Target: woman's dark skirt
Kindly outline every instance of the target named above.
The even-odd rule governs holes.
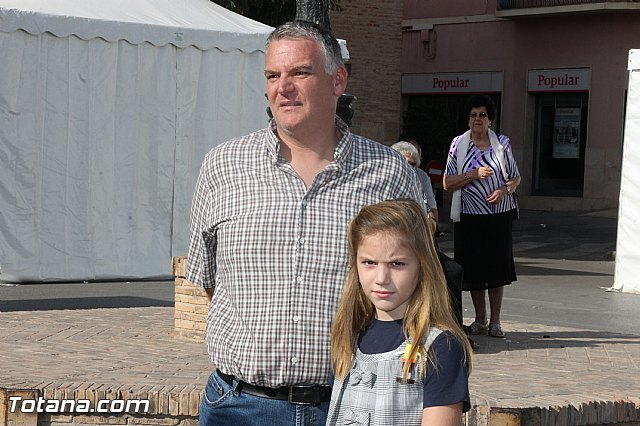
[[[466,214],[462,213],[459,222],[454,223],[454,259],[464,267],[464,291],[489,289],[503,286],[517,280],[513,258],[512,243],[512,231],[513,211],[503,213],[483,215]]]

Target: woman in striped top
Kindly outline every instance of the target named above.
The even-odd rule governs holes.
[[[512,153],[509,138],[504,135],[497,135],[489,128],[496,113],[496,106],[487,95],[473,95],[465,105],[465,113],[469,118],[469,131],[453,139],[449,151],[443,184],[445,190],[453,193],[451,217],[454,222],[454,258],[465,268],[465,290],[470,291],[475,311],[475,320],[469,328],[470,334],[488,334],[494,337],[504,337],[500,322],[500,313],[505,286],[517,280],[512,251],[512,221],[517,208],[513,193],[520,182],[520,175]],[[487,323],[486,292],[489,296],[490,317]]]

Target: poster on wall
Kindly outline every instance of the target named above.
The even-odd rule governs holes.
[[[579,158],[580,148],[580,130],[581,108],[555,108],[553,141],[553,158],[570,158],[575,159]]]

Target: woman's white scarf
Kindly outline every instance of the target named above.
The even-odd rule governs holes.
[[[463,166],[471,140],[471,130],[469,130],[462,135],[458,136],[458,141],[456,149],[457,161],[457,174],[463,174]],[[506,170],[506,159],[504,151],[504,148],[499,141],[498,137],[494,131],[490,129],[488,129],[489,138],[493,151],[497,153],[496,157],[500,165],[505,181],[508,181],[508,176]],[[461,188],[453,192],[450,216],[454,222],[460,222],[461,204]]]

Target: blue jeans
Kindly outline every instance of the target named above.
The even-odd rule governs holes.
[[[239,426],[325,426],[329,402],[314,406],[308,405],[293,404],[286,401],[260,397],[236,391],[238,383],[234,381],[233,386],[229,385],[217,375],[214,370],[209,377],[205,390],[202,395],[199,414],[199,426],[226,426],[230,425]]]

